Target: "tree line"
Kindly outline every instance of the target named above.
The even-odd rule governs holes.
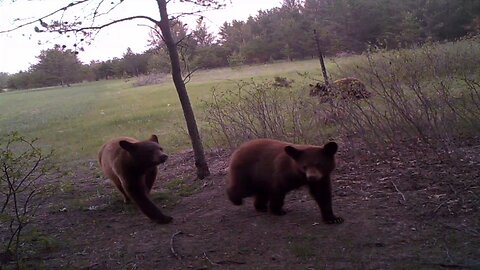
[[[370,45],[388,48],[397,48],[425,42],[453,40],[466,36],[480,33],[480,1],[472,0],[403,0],[284,0],[282,6],[259,12],[244,21],[225,22],[221,27],[217,36],[209,32],[201,17],[192,28],[178,20],[171,20],[171,26],[173,37],[178,43],[184,74],[199,68],[204,69],[228,66],[236,66],[282,60],[293,60],[310,58],[316,56],[316,49],[313,30],[318,32],[323,50],[328,55],[363,52]],[[170,65],[168,51],[160,35],[160,29],[153,28],[148,41],[149,49],[142,53],[135,53],[129,48],[122,57],[104,61],[93,61],[85,65],[79,61],[77,48],[70,49],[57,45],[50,49],[42,51],[38,58],[38,63],[32,66],[28,70],[11,75],[0,73],[0,88],[21,89],[58,85],[66,85],[77,82],[130,77],[153,73],[170,73]]]

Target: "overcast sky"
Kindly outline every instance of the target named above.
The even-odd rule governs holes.
[[[69,39],[64,36],[41,33],[35,33],[33,29],[38,23],[23,28],[9,33],[0,34],[0,72],[14,73],[23,70],[27,70],[29,66],[37,62],[36,56],[44,49],[52,48],[55,43],[64,44],[70,47],[80,39],[70,35]],[[140,24],[152,24],[145,20],[136,20],[111,26],[100,31],[91,45],[85,47],[85,51],[80,53],[79,57],[84,63],[88,63],[92,60],[106,60],[115,57],[121,57],[129,46],[134,52],[139,53],[147,49],[147,43],[149,28]],[[9,29],[17,25],[50,13],[71,2],[71,0],[18,0],[14,2],[10,0],[0,0],[0,31]],[[204,21],[212,32],[217,32],[219,27],[226,21],[247,19],[249,15],[255,16],[259,10],[265,10],[274,7],[281,6],[282,0],[232,0],[230,5],[229,0],[226,9],[206,12]],[[104,23],[116,18],[138,15],[146,15],[158,19],[158,9],[154,0],[126,0],[120,5],[107,17],[103,17]],[[178,12],[189,12],[191,7],[182,5],[176,1],[168,5],[169,13],[174,14]],[[68,16],[79,16],[83,13],[91,13],[98,1],[91,0],[92,4],[82,7],[82,10],[75,10]],[[182,19],[188,23],[190,28],[194,28],[196,16]],[[104,1],[108,4],[112,1]]]

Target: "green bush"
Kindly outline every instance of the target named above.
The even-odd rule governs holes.
[[[365,82],[368,90],[374,93],[374,99],[359,102],[333,102],[328,108],[336,117],[335,123],[345,135],[354,135],[370,143],[378,144],[401,145],[403,141],[409,146],[415,140],[434,147],[451,149],[459,137],[476,135],[480,130],[480,57],[480,47],[479,38],[472,38],[444,44],[437,43],[429,44],[415,49],[386,51],[373,49],[361,57],[345,65],[338,64],[338,72],[333,76],[342,77],[354,76]]]
[[[319,105],[318,100],[306,97],[297,87],[287,88],[278,86],[272,81],[257,82],[253,81],[241,81],[234,87],[221,92],[214,89],[210,101],[205,101],[206,113],[206,120],[209,125],[210,137],[216,145],[227,145],[232,148],[247,140],[258,138],[270,138],[289,141],[296,143],[322,143],[325,135],[328,130],[318,109]]]
[[[0,139],[0,222],[0,241],[3,245],[3,249],[0,254],[4,261],[2,263],[10,261],[14,261],[18,267],[22,256],[21,247],[25,247],[26,238],[22,237],[26,227],[34,222],[34,218],[37,211],[42,205],[52,194],[53,189],[48,181],[60,175],[57,169],[52,162],[52,152],[45,153],[35,145],[35,140],[30,140],[17,133],[11,133]]]

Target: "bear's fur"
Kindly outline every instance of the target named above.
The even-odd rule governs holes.
[[[242,144],[231,156],[227,186],[227,195],[234,205],[241,205],[245,197],[255,196],[254,205],[258,211],[267,212],[267,203],[271,213],[278,215],[284,215],[283,205],[286,194],[290,191],[308,184],[310,192],[320,208],[323,219],[326,223],[342,223],[343,219],[334,215],[332,208],[331,183],[330,176],[335,167],[335,160],[334,156],[338,148],[336,142],[329,142],[322,147],[311,145],[298,145],[270,139],[257,139]]]
[[[163,149],[158,142],[158,136],[152,135],[150,139],[145,141],[139,141],[133,138],[127,137],[122,137],[111,140],[102,146],[99,152],[99,160],[100,166],[106,177],[111,180],[122,194],[126,203],[132,200],[145,215],[153,221],[162,224],[171,222],[172,218],[163,214],[148,197],[150,191],[157,176],[157,165],[163,163],[167,160],[168,156],[163,153]]]

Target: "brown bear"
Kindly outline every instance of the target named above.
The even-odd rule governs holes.
[[[127,137],[122,137],[111,140],[102,146],[99,152],[99,160],[100,166],[106,177],[109,178],[123,195],[125,203],[128,203],[131,199],[145,215],[153,221],[162,224],[168,223],[172,221],[172,217],[167,216],[162,213],[149,198],[148,195],[152,187],[157,175],[157,165],[165,162],[168,157],[163,151],[162,147],[158,144],[158,136],[152,135],[150,139],[145,141],[139,141],[133,138]]]
[[[276,215],[282,215],[286,213],[282,208],[284,204],[284,199],[287,193],[304,185],[308,185],[310,192],[320,208],[324,222],[329,224],[342,223],[343,219],[334,215],[332,208],[331,184],[330,175],[335,167],[335,160],[334,156],[338,148],[336,142],[329,142],[322,147],[311,145],[298,145],[270,139],[256,139],[243,144],[232,154],[229,167],[229,173],[227,183],[227,195],[234,205],[241,205],[245,197],[255,196],[254,205],[257,211],[266,212],[268,202],[270,212]]]

